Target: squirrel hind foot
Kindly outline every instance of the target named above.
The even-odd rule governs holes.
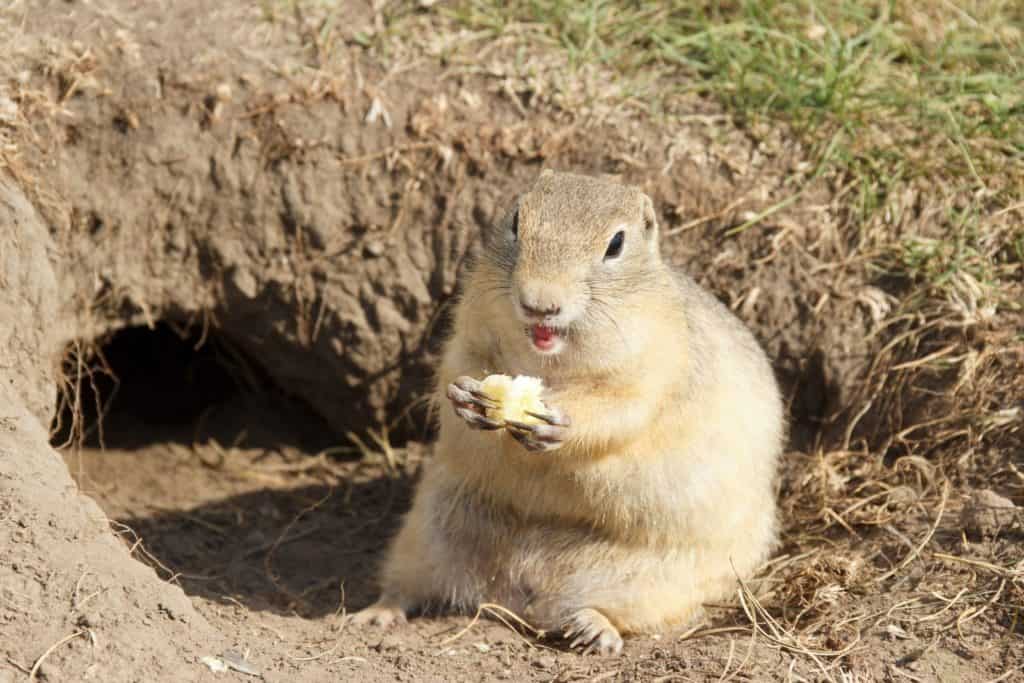
[[[407,619],[406,611],[400,606],[390,601],[380,600],[372,605],[349,616],[348,623],[357,627],[376,627],[385,628],[406,623]]]
[[[564,623],[562,636],[566,640],[571,640],[569,647],[574,650],[582,650],[583,654],[598,654],[604,656],[618,655],[622,652],[623,640],[619,632],[605,616],[596,609],[584,608],[572,614]]]

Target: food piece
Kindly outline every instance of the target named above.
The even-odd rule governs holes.
[[[528,412],[543,414],[549,412],[541,399],[544,384],[541,378],[527,376],[511,377],[503,374],[497,374],[486,377],[482,382],[482,391],[498,405],[496,407],[487,409],[487,418],[503,421],[516,421],[528,424],[538,424],[542,421],[528,414]]]

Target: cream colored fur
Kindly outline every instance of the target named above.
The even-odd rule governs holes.
[[[777,536],[773,481],[783,438],[782,404],[769,362],[751,334],[721,303],[661,261],[654,210],[645,194],[609,180],[546,172],[508,215],[485,236],[485,249],[467,281],[438,374],[439,439],[404,524],[392,545],[383,568],[381,601],[356,617],[357,622],[388,623],[419,607],[434,605],[471,609],[483,601],[501,603],[541,628],[560,629],[582,619],[602,652],[618,652],[618,633],[655,631],[693,619],[703,602],[723,598],[767,557]],[[505,431],[475,430],[452,410],[445,389],[462,376],[481,378],[490,373],[541,376],[548,388],[544,402],[572,420],[559,449],[530,452]],[[567,345],[557,356],[541,356],[532,347],[516,297],[561,307]],[[623,254],[613,262],[603,260],[610,238],[618,229],[625,232]],[[518,209],[518,238],[510,229]]]

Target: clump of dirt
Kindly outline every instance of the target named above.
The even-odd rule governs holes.
[[[1003,532],[1011,531],[1019,525],[1020,515],[1020,510],[1013,501],[996,493],[990,489],[981,489],[971,493],[970,498],[961,511],[960,520],[965,531],[974,537],[993,538]]]

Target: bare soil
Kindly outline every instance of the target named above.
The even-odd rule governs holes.
[[[378,454],[361,457],[328,457],[308,445],[319,433],[302,434],[303,419],[316,422],[301,406],[289,406],[291,421],[301,429],[248,436],[250,426],[282,422],[282,405],[259,405],[266,397],[236,397],[212,410],[203,433],[189,425],[149,443],[144,438],[155,430],[114,412],[106,433],[107,445],[65,452],[65,458],[83,491],[99,502],[140,561],[152,566],[158,576],[182,587],[200,615],[269,680],[319,681],[350,677],[360,680],[713,680],[740,671],[747,680],[828,680],[822,670],[834,661],[792,656],[745,632],[749,623],[737,605],[709,606],[705,627],[711,634],[691,641],[683,631],[630,640],[624,658],[585,658],[565,651],[557,641],[537,641],[494,620],[475,621],[469,616],[424,616],[392,631],[346,629],[343,615],[368,605],[375,596],[374,572],[384,545],[408,503],[418,463],[429,454],[429,447],[413,442],[394,452],[395,467]],[[837,679],[845,672],[855,680],[898,680],[903,672],[927,681],[984,681],[1015,665],[1013,651],[991,647],[988,628],[964,642],[951,634],[927,637],[907,630],[904,618],[878,619],[890,611],[923,607],[915,582],[925,580],[923,573],[914,573],[885,593],[848,594],[833,583],[833,600],[845,602],[855,614],[873,614],[877,622],[859,632],[860,641],[839,667],[828,669]],[[860,570],[848,556],[830,564],[826,553],[810,560],[811,570],[832,576],[803,579],[813,584],[834,580],[856,582]],[[912,537],[926,533],[929,520],[922,515],[900,525]],[[846,648],[851,635],[839,628],[832,636],[836,648]],[[926,617],[942,610],[946,603],[938,599],[928,605]],[[959,540],[950,530],[941,544],[954,548]],[[980,551],[998,554],[998,546]]]
[[[1024,504],[1024,446],[1017,411],[1003,421],[958,422],[960,411],[1019,405],[1023,352],[1008,343],[1019,318],[933,333],[911,347],[901,343],[904,321],[886,317],[906,291],[869,270],[855,251],[861,237],[844,231],[842,188],[821,178],[791,201],[793,179],[805,172],[800,149],[777,132],[763,137],[736,127],[710,102],[684,97],[658,117],[640,108],[574,108],[481,71],[458,68],[431,53],[392,63],[362,46],[380,16],[369,3],[348,3],[341,22],[273,15],[244,2],[109,2],[36,2],[0,11],[0,320],[0,460],[0,680],[243,680],[494,680],[1015,680],[1024,657],[1020,507],[978,536],[964,531],[960,512],[978,490],[993,488],[1014,506]],[[373,600],[375,563],[406,505],[432,436],[422,400],[461,270],[474,251],[477,229],[544,166],[619,174],[649,191],[661,211],[665,253],[738,311],[770,351],[789,401],[792,437],[779,490],[786,521],[784,545],[738,603],[711,606],[698,631],[629,641],[622,659],[583,658],[490,619],[432,614],[389,632],[346,629],[344,615]],[[975,376],[933,372],[916,361],[951,343],[976,355]],[[785,199],[786,207],[738,236],[727,230]],[[211,655],[252,670],[215,673],[201,660]],[[923,208],[892,229],[911,232],[931,219]],[[512,61],[497,48],[487,59]]]

